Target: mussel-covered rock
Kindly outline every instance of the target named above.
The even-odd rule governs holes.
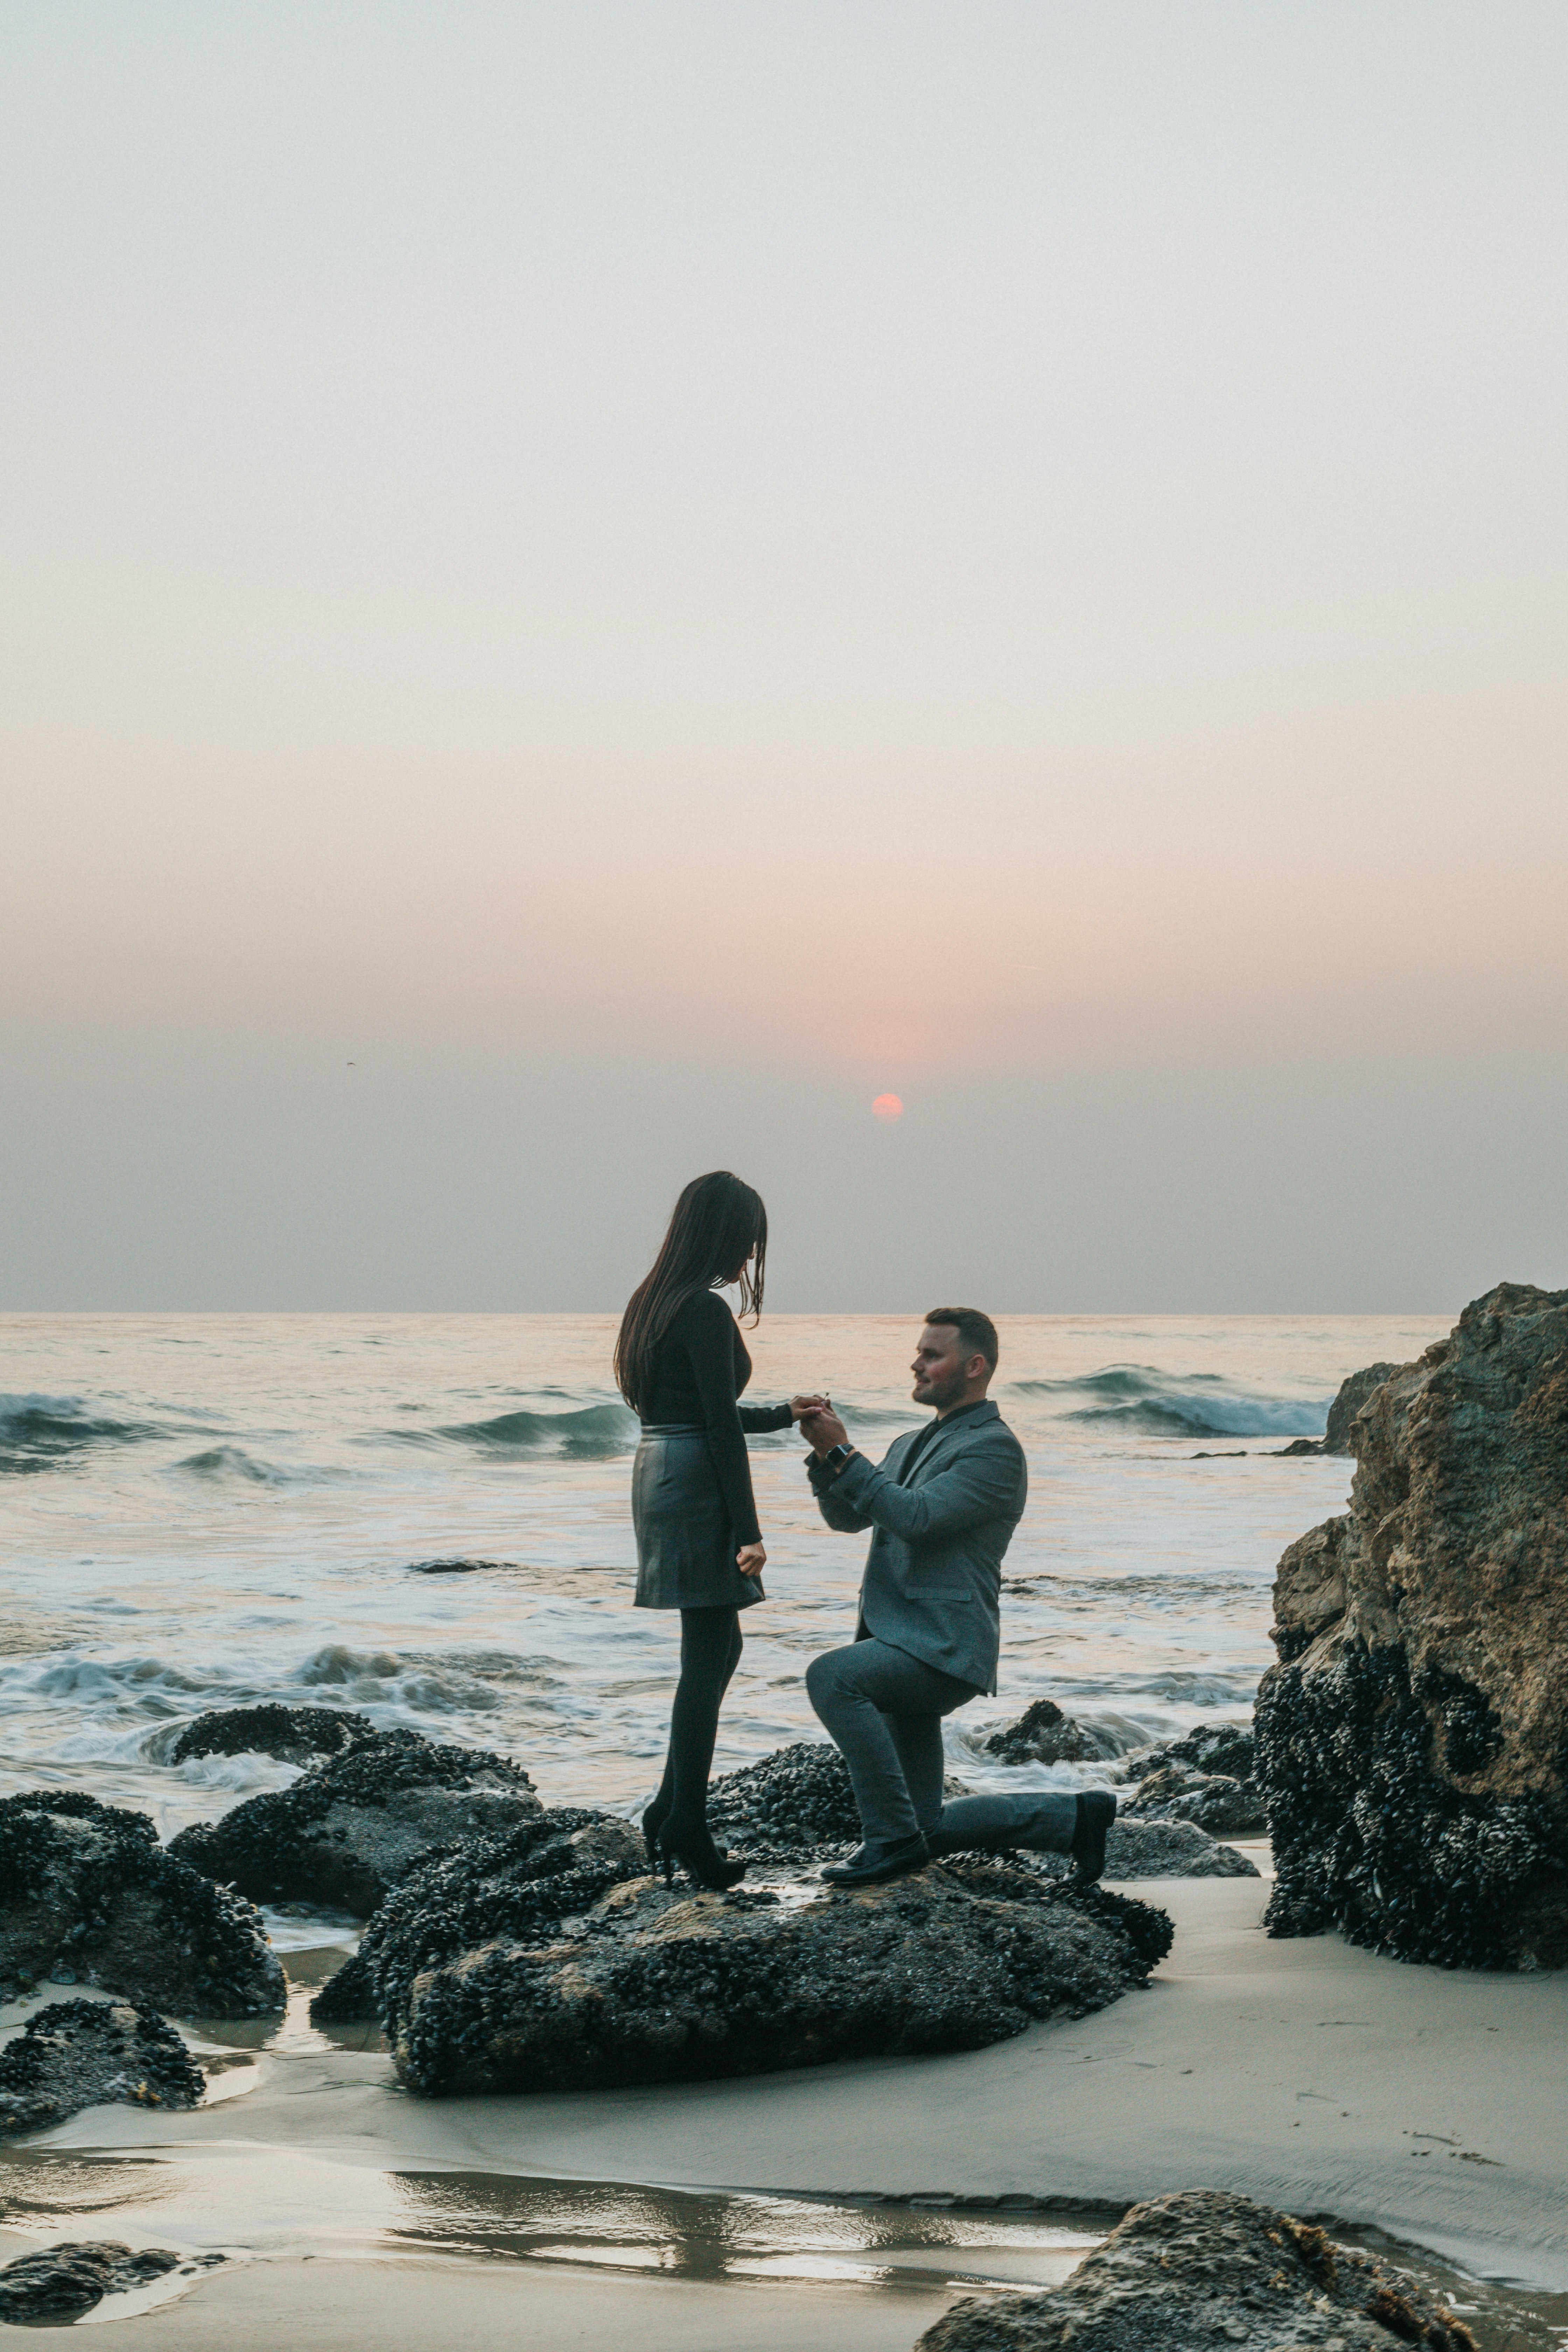
[[[946,1863],[889,1885],[851,1893],[822,1887],[742,1886],[722,1895],[668,1888],[647,1876],[623,1883],[554,1931],[500,1932],[443,1958],[444,1933],[422,1967],[414,1949],[378,1968],[384,2018],[402,2079],[424,2094],[573,2088],[745,2074],[847,2057],[976,2048],[1021,2032],[1035,2018],[1099,2010],[1146,1978],[1171,1938],[1165,1916],[1099,1886],[1055,1885],[1040,1875],[997,1863]]]
[[[7,2136],[47,2127],[90,2105],[121,2102],[152,2107],[187,2109],[201,2104],[205,2078],[180,2035],[155,2013],[129,2003],[78,1998],[47,2004],[0,2053],[0,2133]]]
[[[788,1747],[713,1780],[709,1790],[708,1821],[716,1841],[760,1862],[796,1863],[812,1856],[822,1862],[861,1843],[859,1817],[846,1767],[837,1748],[824,1742],[802,1742]]]
[[[487,1751],[428,1742],[412,1731],[377,1732],[317,1764],[290,1788],[248,1799],[214,1824],[193,1825],[171,1842],[170,1852],[259,1903],[304,1902],[369,1916],[405,1873],[433,1851],[474,1837],[494,1836],[537,1816],[542,1809],[527,1772],[508,1759]]]
[[[1405,2276],[1328,2239],[1321,2229],[1237,2195],[1195,2189],[1161,2197],[1131,2208],[1110,2236],[1056,2289],[959,2301],[919,2338],[919,2352],[1392,2352],[1395,2341],[1437,2352],[1477,2352],[1468,2327]]]
[[[1407,1958],[1479,1968],[1568,1965],[1568,1294],[1503,1284],[1468,1307],[1451,1335],[1377,1386],[1353,1423],[1358,1461],[1349,1513],[1309,1532],[1283,1555],[1275,1587],[1277,1665],[1260,1685],[1256,1719],[1258,1770],[1273,1836],[1277,1882],[1267,1916],[1276,1936],[1341,1929],[1351,1940]]]
[[[0,2268],[0,2320],[9,2325],[65,2324],[99,2305],[106,2294],[131,2292],[174,2271],[210,2269],[225,2260],[216,2253],[190,2259],[165,2248],[132,2248],[118,2242],[66,2242],[21,2256]]]
[[[253,1906],[160,1845],[153,1822],[141,1813],[107,1806],[78,1790],[20,1793],[0,1800],[0,1986],[11,1993],[45,1981],[95,1986],[174,2015],[218,2017],[258,2015],[281,2010],[286,1996],[282,1972]]]
[[[1248,1727],[1232,1723],[1203,1724],[1180,1738],[1128,1753],[1119,1763],[1116,1778],[1138,1780],[1173,1766],[1200,1774],[1226,1776],[1242,1781],[1251,1779],[1255,1767],[1254,1735]]]
[[[1053,1699],[1041,1698],[1032,1702],[1018,1719],[986,1738],[985,1748],[1005,1763],[1105,1760],[1118,1753],[1117,1743],[1109,1733],[1069,1717]]]
[[[1116,1777],[1137,1783],[1131,1793],[1120,1799],[1124,1818],[1191,1822],[1216,1837],[1259,1833],[1268,1827],[1262,1796],[1254,1778],[1254,1738],[1249,1728],[1224,1723],[1201,1726],[1180,1739],[1131,1753],[1118,1765]]]
[[[1107,1836],[1105,1878],[1115,1883],[1163,1877],[1230,1877],[1259,1875],[1251,1859],[1187,1819],[1147,1819],[1119,1813]],[[1060,1873],[1069,1867],[1066,1862],[1042,1856],[1035,1867]]]
[[[562,1809],[538,1811],[500,1838],[471,1840],[448,1854],[417,1866],[399,1882],[373,1917],[357,1951],[316,1995],[310,2013],[317,2024],[387,2017],[403,2009],[414,1975],[502,1936],[520,1942],[549,1941],[564,1921],[589,1910],[612,1886],[647,1873],[642,1839],[626,1820],[594,1811]]]
[[[1257,1784],[1223,1775],[1197,1773],[1180,1766],[1168,1766],[1144,1778],[1122,1806],[1123,1818],[1190,1822],[1218,1837],[1262,1832],[1268,1825]]]
[[[171,1748],[169,1760],[174,1765],[205,1756],[262,1753],[287,1763],[306,1765],[317,1758],[340,1753],[359,1740],[378,1736],[371,1719],[353,1710],[270,1705],[206,1711],[184,1727]]]

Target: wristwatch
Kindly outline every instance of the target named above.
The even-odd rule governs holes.
[[[856,1453],[856,1449],[845,1442],[839,1442],[822,1457],[824,1465],[836,1477]]]

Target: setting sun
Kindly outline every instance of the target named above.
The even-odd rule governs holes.
[[[874,1117],[882,1121],[893,1121],[901,1117],[904,1108],[901,1098],[894,1093],[884,1093],[874,1099],[871,1107]]]

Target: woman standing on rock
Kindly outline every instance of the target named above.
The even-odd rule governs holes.
[[[653,1267],[626,1305],[615,1350],[616,1381],[643,1425],[633,1469],[632,1506],[638,1559],[636,1606],[680,1611],[681,1653],[667,1760],[658,1793],[642,1819],[651,1864],[662,1857],[668,1880],[678,1860],[700,1885],[719,1889],[740,1881],[746,1864],[720,1856],[706,1823],[706,1798],[720,1707],[743,1647],[738,1612],[764,1598],[761,1580],[765,1556],[753,1499],[745,1433],[785,1429],[821,1401],[805,1396],[767,1407],[739,1405],[752,1366],[735,1318],[717,1291],[739,1284],[742,1311],[758,1318],[763,1301],[767,1220],[761,1196],[730,1172],[715,1171],[694,1180],[682,1191]]]

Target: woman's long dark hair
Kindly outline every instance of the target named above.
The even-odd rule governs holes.
[[[742,1311],[755,1322],[762,1309],[767,1234],[766,1212],[760,1195],[731,1172],[720,1171],[692,1180],[681,1192],[653,1267],[627,1302],[616,1342],[614,1360],[615,1378],[628,1404],[640,1414],[651,1398],[653,1354],[678,1313],[693,1295],[739,1277]]]

